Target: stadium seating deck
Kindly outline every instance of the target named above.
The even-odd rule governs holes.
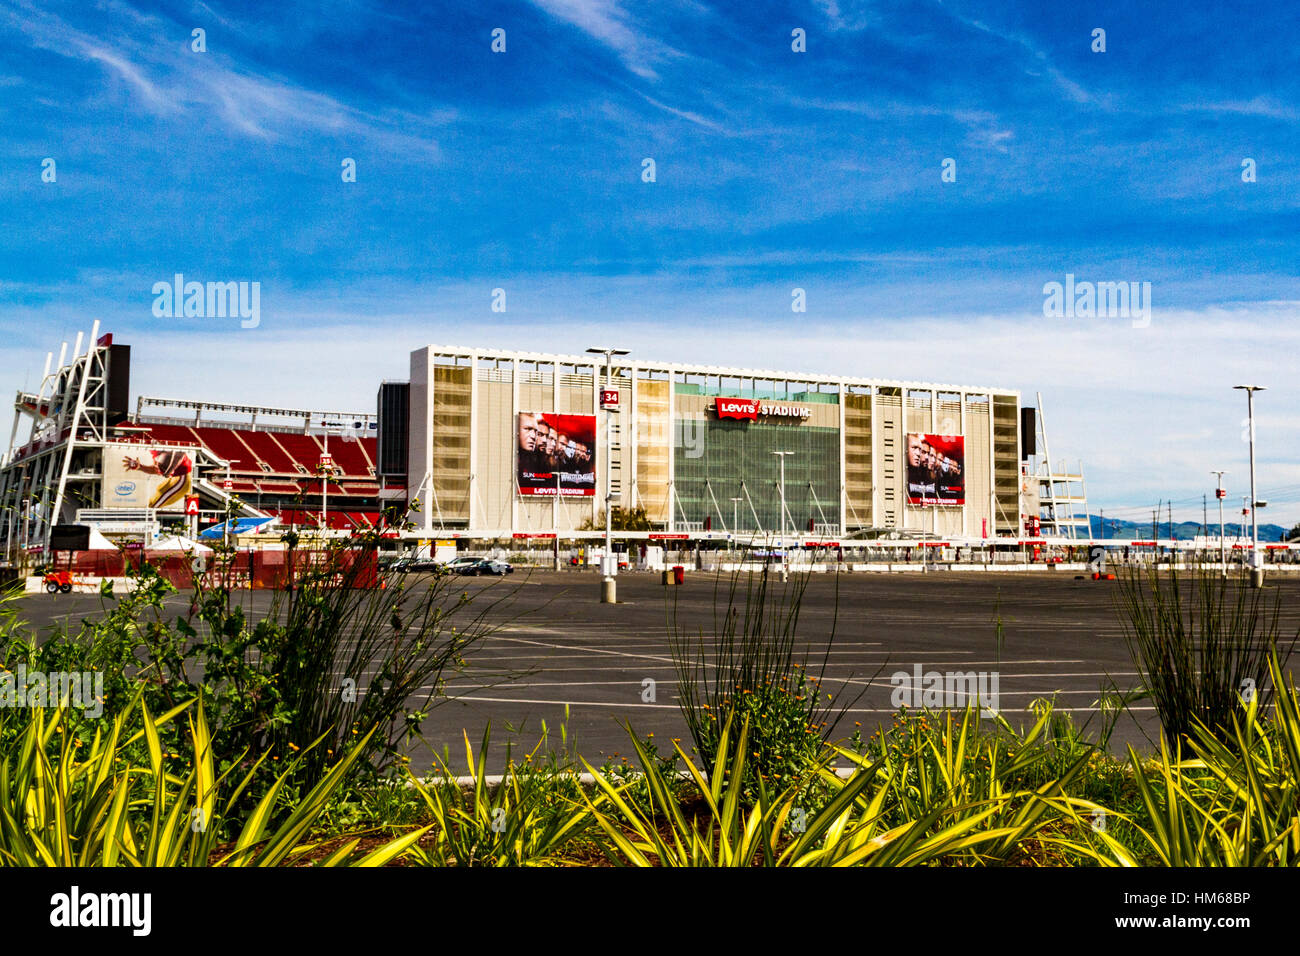
[[[327,523],[330,529],[343,530],[362,529],[372,527],[378,523],[381,516],[379,512],[337,511],[329,511]],[[298,509],[282,509],[277,513],[282,525],[293,525],[309,528],[320,527],[320,512]]]
[[[149,434],[162,441],[201,445],[220,459],[232,462],[231,477],[271,476],[298,477],[304,472],[315,475],[323,449],[321,441],[313,435],[208,426],[195,427],[171,424],[147,424]],[[364,489],[349,493],[371,495],[378,493],[371,467],[377,452],[377,439],[335,436],[330,438],[330,452],[341,479],[359,479]],[[289,488],[276,488],[277,492],[294,493],[300,489],[296,486]]]
[[[241,435],[242,440],[254,453],[259,461],[268,464],[273,473],[286,474],[294,474],[296,471],[293,460],[276,441],[272,433],[252,431],[243,431]]]

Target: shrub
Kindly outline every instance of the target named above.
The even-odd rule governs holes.
[[[443,699],[446,677],[467,665],[466,652],[495,629],[487,617],[509,597],[475,602],[447,576],[435,576],[431,584],[411,585],[397,574],[381,588],[359,586],[368,569],[362,562],[337,562],[337,553],[325,552],[315,568],[298,578],[292,590],[271,592],[270,609],[254,618],[227,587],[208,587],[196,577],[187,610],[173,617],[167,602],[177,590],[146,564],[137,572],[136,587],[121,597],[106,593],[104,614],[39,639],[11,619],[0,624],[0,659],[10,671],[19,663],[45,670],[92,670],[105,672],[105,714],[114,714],[138,693],[153,712],[161,712],[200,699],[213,728],[212,742],[217,770],[255,773],[246,799],[257,800],[279,772],[262,758],[292,761],[293,774],[282,789],[284,813],[301,792],[321,782],[338,755],[366,742],[350,766],[353,776],[374,781],[403,761],[406,745],[419,734],[429,709]],[[186,739],[171,725],[162,731],[168,749],[184,749]],[[74,710],[69,720],[86,720]]]
[[[768,573],[744,575],[744,592],[739,571],[731,577],[723,605],[715,589],[712,636],[705,636],[702,627],[693,632],[679,621],[676,602],[672,607],[669,632],[670,646],[677,675],[678,703],[704,764],[712,764],[720,746],[722,727],[729,714],[750,718],[745,787],[746,799],[755,799],[760,779],[770,787],[782,787],[798,779],[811,780],[824,741],[830,737],[843,714],[865,692],[866,683],[855,699],[834,706],[832,695],[821,687],[835,637],[834,619],[815,675],[810,673],[808,652],[800,648],[799,609],[810,578],[806,572],[780,587]]]
[[[1279,642],[1280,596],[1267,603],[1263,589],[1249,589],[1239,575],[1236,581],[1202,566],[1185,575],[1172,567],[1165,574],[1155,569],[1132,569],[1121,579],[1118,600],[1128,650],[1161,722],[1164,737],[1174,748],[1191,738],[1197,722],[1226,739],[1231,738],[1234,715],[1240,711],[1243,695],[1259,694],[1267,704],[1268,655],[1277,650],[1284,664],[1300,634]]]

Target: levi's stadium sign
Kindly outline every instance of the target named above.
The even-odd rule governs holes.
[[[783,403],[766,403],[761,400],[719,397],[715,398],[715,412],[719,418],[729,418],[749,420],[756,420],[760,417],[771,418],[786,418],[800,420],[808,418],[811,414],[810,407]]]

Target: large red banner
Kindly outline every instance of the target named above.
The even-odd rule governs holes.
[[[516,482],[520,494],[530,496],[595,496],[596,418],[592,415],[520,412],[518,416],[516,463]]]
[[[908,433],[907,474],[909,505],[964,505],[964,436],[938,435],[920,433]]]

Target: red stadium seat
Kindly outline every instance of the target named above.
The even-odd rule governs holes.
[[[238,433],[231,429],[201,427],[191,429],[198,437],[204,446],[219,458],[232,462],[231,473],[261,474],[262,470],[253,451],[241,441]]]
[[[285,452],[272,433],[252,431],[241,431],[240,436],[243,441],[257,456],[260,461],[268,465],[272,473],[293,475],[297,473],[292,457]]]
[[[323,451],[321,444],[312,436],[308,435],[288,433],[275,433],[275,439],[292,459],[295,465],[300,465],[310,474],[315,474],[319,463],[319,459]]]
[[[332,437],[330,441],[330,453],[334,460],[336,467],[340,469],[345,476],[355,476],[368,477],[370,473],[370,463],[359,441]]]

